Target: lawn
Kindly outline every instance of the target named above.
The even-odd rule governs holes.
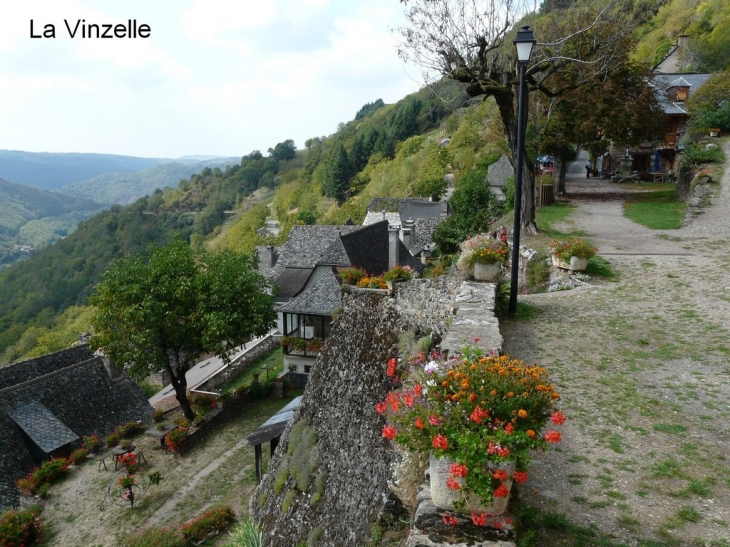
[[[687,205],[678,198],[674,189],[665,189],[663,184],[659,190],[648,193],[636,194],[629,197],[624,207],[624,213],[626,217],[635,222],[652,229],[663,230],[680,228],[687,210]]]

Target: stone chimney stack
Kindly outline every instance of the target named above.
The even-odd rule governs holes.
[[[399,229],[396,227],[388,227],[388,240],[389,244],[388,263],[389,270],[400,263],[399,248],[400,239],[399,238]]]

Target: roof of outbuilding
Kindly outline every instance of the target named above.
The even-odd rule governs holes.
[[[368,212],[398,212],[403,222],[407,221],[408,219],[415,220],[419,218],[429,218],[441,216],[448,208],[447,202],[439,201],[436,202],[421,198],[385,198],[377,197],[371,199],[367,207]]]
[[[711,74],[705,73],[684,73],[682,74],[654,74],[651,78],[651,85],[657,89],[659,100],[662,105],[666,115],[686,115],[685,102],[680,102],[676,100],[676,95],[669,90],[679,87],[689,87],[688,99],[710,78]]]
[[[45,452],[49,453],[79,439],[79,436],[72,431],[41,403],[35,401],[8,411],[8,414],[19,427],[31,438],[33,442]]]

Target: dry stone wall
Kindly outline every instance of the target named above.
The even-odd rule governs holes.
[[[371,525],[393,500],[389,485],[396,454],[382,436],[383,421],[374,408],[396,385],[386,374],[386,360],[396,355],[399,335],[414,328],[422,332],[433,332],[445,340],[462,340],[467,336],[483,338],[485,348],[502,347],[494,312],[495,285],[465,282],[459,274],[431,280],[418,280],[397,284],[395,291],[343,288],[343,310],[335,322],[332,334],[313,369],[299,410],[287,427],[271,460],[268,472],[251,498],[251,514],[265,532],[269,547],[367,545],[371,540]]]

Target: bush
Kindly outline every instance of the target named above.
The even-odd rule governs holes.
[[[130,421],[121,426],[118,426],[115,431],[120,437],[124,437],[129,438],[133,437],[140,433],[144,430],[144,426],[140,422],[136,422]]]
[[[161,409],[155,409],[152,413],[151,415],[153,422],[157,423],[161,422],[164,416],[164,411]]]
[[[104,441],[107,446],[107,447],[111,448],[115,446],[119,443],[119,437],[118,433],[114,432],[104,437]]]
[[[235,514],[232,508],[228,505],[223,505],[212,509],[203,513],[197,517],[188,521],[181,526],[181,532],[186,539],[194,541],[200,541],[206,538],[208,534],[215,531],[224,529],[235,520]]]
[[[99,436],[95,434],[91,434],[93,435],[83,437],[83,444],[84,448],[85,448],[91,452],[97,452],[101,448],[102,442]]]
[[[151,527],[139,532],[126,535],[122,538],[120,543],[121,547],[184,547],[186,541],[179,531],[166,528]]]
[[[62,458],[58,458],[44,462],[38,467],[31,471],[28,478],[32,481],[39,485],[46,483],[51,483],[63,476],[67,473],[70,462],[68,459]]]
[[[695,167],[707,163],[723,163],[725,160],[725,156],[723,150],[719,148],[713,149],[708,149],[703,146],[699,146],[695,144],[691,144],[685,148],[682,154],[685,165],[691,165]]]
[[[85,461],[86,461],[87,457],[90,451],[84,448],[79,448],[72,453],[69,457],[69,460],[75,465],[79,465]]]
[[[228,547],[262,547],[263,543],[263,535],[261,530],[253,520],[248,515],[230,534],[231,538]]]
[[[39,516],[41,511],[39,507],[33,507],[23,510],[9,510],[0,516],[0,547],[21,547],[35,543],[40,539],[42,531],[42,521]]]

